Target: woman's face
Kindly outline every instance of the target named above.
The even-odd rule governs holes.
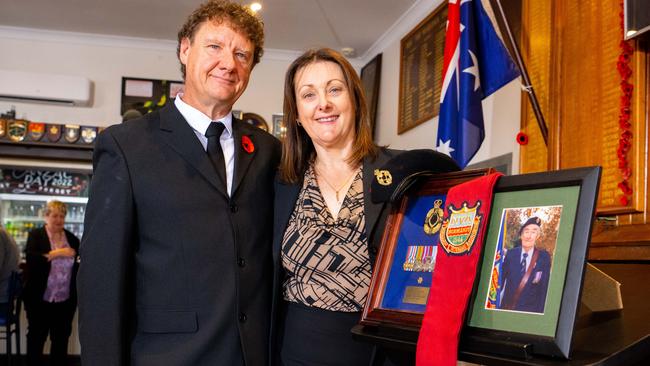
[[[298,119],[314,144],[326,148],[342,148],[349,147],[355,139],[355,112],[351,100],[351,95],[340,66],[332,62],[326,61],[319,61],[308,65],[298,70],[296,74],[294,89],[297,103]]]
[[[63,229],[65,219],[65,215],[60,209],[54,209],[49,211],[45,216],[45,223],[51,230],[56,231],[62,231]]]

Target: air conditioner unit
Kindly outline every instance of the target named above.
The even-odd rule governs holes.
[[[25,102],[49,103],[79,106],[89,106],[91,101],[91,83],[89,79],[78,76],[73,76],[16,71],[0,70],[0,99]]]

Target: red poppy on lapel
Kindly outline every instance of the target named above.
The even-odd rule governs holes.
[[[245,151],[250,154],[253,153],[255,148],[253,143],[251,139],[247,136],[246,135],[242,136],[242,146]]]

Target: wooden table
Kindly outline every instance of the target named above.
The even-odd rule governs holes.
[[[486,365],[646,365],[650,365],[650,263],[609,263],[601,262],[594,265],[621,283],[621,287],[624,309],[619,311],[595,313],[582,306],[578,316],[570,360],[556,359],[535,355],[528,359],[516,359],[492,354],[472,352],[463,349],[463,343],[460,344],[459,360]],[[408,332],[401,333],[384,331],[359,325],[351,329],[354,336],[359,339],[376,344],[381,347],[400,350],[406,354],[414,353],[416,345],[416,335]]]

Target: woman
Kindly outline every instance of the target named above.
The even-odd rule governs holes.
[[[45,226],[31,231],[26,244],[26,272],[27,278],[24,290],[24,299],[28,322],[27,345],[28,365],[42,365],[43,346],[49,333],[51,342],[50,359],[52,365],[66,365],[67,357],[68,339],[71,333],[73,318],[76,306],[76,294],[75,279],[78,266],[77,259],[77,254],[79,247],[79,240],[70,232],[64,229],[64,223],[67,210],[66,205],[59,201],[51,201],[46,204],[45,215]]]
[[[367,110],[360,80],[349,62],[337,52],[330,49],[309,50],[293,62],[286,75],[284,113],[288,125],[276,191],[274,237],[274,308],[277,349],[272,352],[282,365],[368,365],[372,354],[372,346],[352,339],[350,329],[358,322],[368,293],[372,270],[385,220],[379,218],[387,214],[382,203],[377,204],[370,202],[369,189],[374,169],[383,165],[396,152],[379,148],[372,142]]]

